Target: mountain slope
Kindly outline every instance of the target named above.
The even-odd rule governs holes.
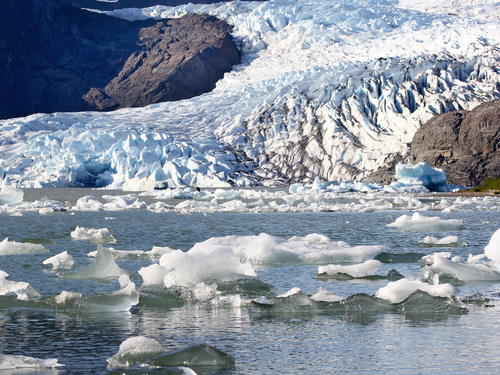
[[[409,144],[418,128],[434,115],[453,110],[469,110],[480,104],[500,97],[499,77],[500,41],[497,3],[487,0],[470,5],[466,2],[443,2],[437,7],[425,0],[411,2],[391,0],[349,1],[276,0],[263,3],[244,2],[118,10],[107,14],[129,20],[165,19],[195,13],[213,14],[233,26],[233,36],[243,52],[242,63],[220,81],[212,92],[181,102],[155,104],[142,109],[126,109],[105,113],[87,112],[33,116],[3,121],[1,136],[5,143],[0,147],[4,177],[25,186],[124,186],[128,188],[143,188],[155,186],[175,186],[284,185],[294,182],[311,182],[317,175],[324,181],[361,179],[392,160],[408,158]]]

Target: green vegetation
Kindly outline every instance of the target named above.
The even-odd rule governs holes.
[[[493,191],[494,194],[500,194],[500,177],[496,177],[498,178],[486,178],[481,186],[477,186],[472,189],[473,192],[480,192]]]

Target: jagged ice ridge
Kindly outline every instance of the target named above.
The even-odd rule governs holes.
[[[318,176],[324,181],[359,180],[386,163],[396,154],[406,156],[415,131],[433,115],[456,109],[471,109],[478,104],[500,97],[498,14],[500,5],[492,1],[472,2],[444,1],[438,7],[425,0],[410,2],[406,0],[339,1],[276,0],[262,3],[242,2],[119,10],[108,14],[128,19],[169,18],[195,12],[213,14],[234,26],[233,34],[243,51],[243,62],[221,80],[213,92],[192,99],[106,113],[91,112],[40,114],[0,121],[0,177],[21,187],[72,186],[110,186],[133,190],[181,186],[216,187],[310,183]]]

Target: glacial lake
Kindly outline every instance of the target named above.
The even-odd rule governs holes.
[[[330,264],[304,260],[314,255],[314,245],[303,238],[315,234],[322,235],[322,247],[334,243],[345,249],[380,249],[389,254],[417,254],[423,256],[448,251],[456,262],[467,265],[468,256],[482,254],[491,237],[500,227],[500,201],[497,197],[477,198],[427,195],[409,196],[351,193],[320,196],[323,206],[317,202],[306,204],[298,198],[292,205],[298,209],[286,209],[283,197],[289,191],[260,189],[258,195],[230,194],[218,196],[217,207],[230,201],[225,210],[215,209],[214,197],[192,195],[163,200],[162,210],[151,208],[160,201],[157,197],[128,192],[85,189],[25,189],[22,203],[0,211],[0,240],[6,238],[13,243],[40,243],[48,251],[40,253],[0,255],[0,270],[9,274],[4,280],[28,283],[40,296],[26,301],[12,293],[0,297],[0,374],[157,374],[192,373],[184,368],[140,365],[113,367],[106,361],[117,353],[121,344],[128,339],[142,336],[156,340],[169,353],[198,344],[207,344],[235,358],[235,365],[191,367],[195,374],[436,374],[492,374],[500,367],[500,341],[496,336],[500,320],[500,281],[440,277],[439,283],[449,283],[460,290],[452,298],[436,297],[420,292],[412,294],[402,303],[389,303],[373,296],[392,281],[382,278],[335,278],[317,277],[318,267]],[[309,257],[284,257],[277,249],[272,262],[252,264],[255,254],[247,256],[256,275],[249,283],[207,284],[206,293],[190,294],[184,289],[141,289],[143,281],[139,271],[159,262],[158,258],[147,256],[130,256],[115,259],[117,266],[126,271],[136,287],[139,301],[124,312],[113,302],[120,288],[117,278],[67,278],[67,274],[83,269],[96,261],[87,255],[97,250],[96,241],[78,239],[70,235],[78,228],[109,229],[116,242],[101,244],[107,248],[148,253],[156,246],[188,251],[195,245],[214,238],[233,236],[229,242],[251,251],[253,246],[267,252],[266,244],[273,243],[280,249],[296,248],[298,241]],[[461,225],[441,230],[425,227],[409,230],[388,226],[403,215],[411,216],[418,211],[421,216],[461,221]],[[56,359],[62,367],[5,369],[5,356],[25,356],[40,359]],[[375,274],[384,278],[392,268],[407,278],[422,270],[417,258],[403,262],[383,263]],[[191,271],[181,277],[188,278],[211,267],[226,267],[215,251],[206,266],[201,258],[194,258]],[[45,260],[65,251],[75,259],[72,269],[53,269]],[[102,208],[93,210],[90,203],[111,201],[109,196],[125,197],[122,209]],[[80,294],[79,303],[58,305],[51,300],[64,291]],[[319,291],[337,294],[340,302],[316,302],[310,298]],[[458,235],[458,241],[438,246],[421,240],[430,235],[438,239]],[[467,302],[467,297],[482,293],[477,303]],[[95,198],[82,203],[76,210],[78,200],[87,195]],[[338,262],[342,265],[356,265],[360,262]]]

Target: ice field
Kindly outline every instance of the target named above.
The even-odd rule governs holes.
[[[483,102],[499,98],[499,4],[494,1],[441,1],[437,7],[432,1],[363,0],[345,1],[274,0],[266,2],[234,2],[205,5],[189,4],[172,8],[162,6],[114,11],[110,15],[131,20],[148,18],[161,19],[197,12],[215,15],[233,25],[233,35],[242,51],[242,63],[220,80],[215,91],[192,99],[106,113],[89,112],[42,114],[0,121],[0,177],[22,187],[111,187],[133,190],[148,190],[154,187],[196,187],[287,186],[293,183],[312,183],[317,176],[324,182],[359,180],[398,155],[406,155],[415,131],[433,115],[456,109],[470,109]]]

